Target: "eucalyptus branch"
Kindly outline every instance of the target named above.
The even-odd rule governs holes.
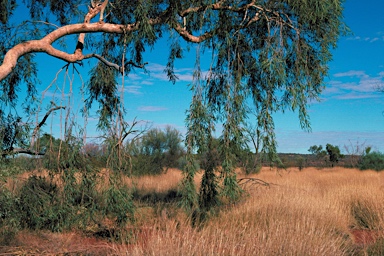
[[[225,5],[225,1],[220,1],[216,3],[209,5],[205,6],[191,7],[179,12],[179,16],[183,18],[183,23],[181,26],[177,21],[173,27],[184,39],[190,42],[196,43],[200,43],[210,38],[215,35],[216,29],[208,31],[201,35],[195,36],[186,30],[185,18],[188,14],[201,12],[209,9],[217,11],[226,10],[240,13],[244,12],[244,16],[243,21],[238,25],[236,24],[232,27],[238,30],[243,29],[248,27],[252,24],[260,20],[262,14],[268,22],[268,28],[271,20],[276,20],[276,22],[280,23],[298,31],[295,27],[290,19],[289,19],[287,14],[283,13],[281,14],[278,12],[268,9],[256,4],[256,1],[253,0],[252,2],[240,7],[236,7],[228,5]],[[258,10],[255,15],[251,18],[243,25],[246,20],[248,11],[251,7]],[[288,22],[282,18],[282,15],[287,18]]]
[[[226,10],[234,12],[244,12],[250,8],[254,8],[265,11],[270,12],[271,10],[263,8],[262,6],[256,4],[256,1],[254,0],[249,3],[244,5],[240,7],[236,7],[228,5],[225,5],[225,1],[222,0],[217,2],[210,5],[203,6],[191,7],[179,12],[179,16],[183,17],[191,13],[195,13],[204,11],[209,9],[214,10]]]
[[[190,33],[185,29],[184,30],[184,26],[183,26],[178,23],[176,23],[173,27],[176,31],[181,36],[186,40],[193,43],[200,43],[207,40],[214,36],[215,32],[215,30],[210,31],[203,34],[199,36],[195,36]]]
[[[123,67],[118,65],[118,64],[110,62],[100,55],[98,54],[93,53],[84,56],[84,59],[92,58],[96,58],[101,61],[101,62],[107,66],[115,69],[122,74],[123,72]],[[132,60],[130,61],[125,63],[125,66],[131,65],[138,68],[144,68],[148,63],[146,62],[142,64],[138,64],[132,61]]]
[[[75,63],[83,60],[84,56],[82,52],[84,41],[84,37],[79,37],[75,52],[73,54],[69,54],[53,47],[52,44],[59,39],[65,36],[80,33],[95,33],[99,32],[119,34],[127,33],[135,31],[139,29],[140,23],[138,22],[126,25],[106,23],[96,22],[98,23],[88,23],[84,23],[67,25],[59,28],[53,31],[41,39],[39,40],[33,40],[21,43],[15,46],[7,52],[0,67],[0,81],[10,74],[15,67],[19,58],[29,53],[36,52],[44,52],[52,56],[70,63]],[[165,17],[166,11],[163,14],[156,18],[150,19],[148,23],[151,25],[159,24],[165,21]],[[94,8],[86,16],[86,20],[94,17],[101,8]]]
[[[17,148],[12,148],[11,150],[5,151],[4,151],[1,153],[4,158],[7,155],[23,154],[34,155],[41,155],[39,156],[45,155],[45,152],[42,152],[29,149]]]
[[[93,18],[98,14],[100,13],[100,20],[98,21],[102,22],[103,13],[107,4],[108,4],[108,0],[106,0],[101,4],[95,5],[93,1],[91,1],[91,7],[88,8],[88,12],[85,16],[84,20],[84,24],[89,24],[92,18]],[[81,54],[84,47],[85,33],[80,33],[76,47],[75,53]]]
[[[31,138],[31,144],[30,148],[32,148],[35,142],[36,138],[37,135],[40,129],[45,123],[47,119],[50,115],[51,113],[60,109],[64,109],[67,107],[63,106],[55,106],[57,105],[53,102],[50,103],[54,106],[53,107],[49,109],[47,113],[45,114],[43,118],[39,123],[34,129]]]

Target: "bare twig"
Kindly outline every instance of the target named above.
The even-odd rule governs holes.
[[[271,185],[275,185],[277,186],[279,184],[269,183],[267,182],[257,178],[240,178],[242,179],[238,179],[238,184],[241,186],[249,185],[252,186],[261,186],[270,187]]]
[[[96,58],[98,59],[104,64],[109,67],[116,69],[119,73],[123,74],[123,67],[122,67],[115,63],[113,63],[107,60],[102,56],[94,53],[90,54],[88,54],[84,56],[84,59],[92,58]],[[125,66],[131,65],[138,68],[144,68],[144,66],[148,64],[147,62],[140,64],[134,63],[133,61],[129,61],[125,63]]]

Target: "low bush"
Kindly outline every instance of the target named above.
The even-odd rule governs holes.
[[[0,189],[0,245],[8,245],[13,239],[19,229],[19,218],[18,199],[9,191],[5,189]]]
[[[19,195],[21,215],[20,221],[23,228],[36,229],[47,229],[53,231],[60,231],[61,222],[65,219],[67,214],[61,209],[59,209],[60,203],[58,187],[54,184],[43,177],[35,176],[31,176],[23,186],[20,191]]]
[[[378,171],[380,171],[384,170],[384,154],[379,152],[371,152],[361,157],[359,164],[359,168],[362,170],[366,170],[370,169]]]
[[[76,228],[82,229],[92,226],[100,226],[105,218],[113,220],[116,227],[124,226],[128,221],[133,221],[134,207],[130,190],[125,185],[114,183],[109,185],[107,190],[96,190],[97,176],[91,173],[83,173],[67,170],[67,174],[63,175],[62,179],[54,182],[51,177],[31,176],[23,185],[18,192],[15,199],[12,200],[8,194],[2,194],[0,198],[0,210],[3,214],[0,217],[0,228],[5,225],[2,222],[13,220],[22,228],[34,230],[49,230],[53,232],[59,232]],[[76,177],[82,177],[76,181]],[[115,177],[115,181],[119,178]]]

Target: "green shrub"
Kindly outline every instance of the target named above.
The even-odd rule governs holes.
[[[36,229],[47,229],[53,231],[60,231],[60,224],[66,216],[62,209],[59,209],[60,204],[59,197],[59,192],[57,186],[43,177],[35,176],[31,176],[23,186],[20,191],[20,202],[21,217],[20,221],[23,228]]]
[[[115,220],[115,224],[116,224],[120,227],[125,225],[129,221],[134,221],[134,213],[135,207],[133,202],[132,195],[128,187],[115,184],[112,184],[106,192],[105,190],[105,197],[106,203],[104,209],[104,213],[110,217]]]
[[[0,245],[8,245],[13,239],[19,228],[19,224],[20,212],[18,208],[18,198],[9,191],[5,189],[0,189]]]
[[[306,159],[300,156],[296,159],[297,168],[298,167],[301,172],[305,167],[306,165]]]
[[[384,170],[384,154],[379,152],[371,152],[361,157],[359,164],[359,168],[362,170],[372,169],[373,170],[380,171]]]

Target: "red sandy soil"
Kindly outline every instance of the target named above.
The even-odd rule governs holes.
[[[378,231],[361,229],[352,229],[351,232],[354,243],[359,246],[366,246],[374,244],[379,238],[383,238],[383,234],[380,234]]]
[[[144,248],[147,244],[152,234],[152,229],[144,227],[132,231],[132,243],[123,245],[118,243],[109,242],[107,238],[100,238],[90,235],[88,236],[78,232],[54,233],[42,231],[38,232],[22,231],[18,233],[9,246],[0,246],[0,255],[117,255],[123,252],[129,253],[134,248]]]

